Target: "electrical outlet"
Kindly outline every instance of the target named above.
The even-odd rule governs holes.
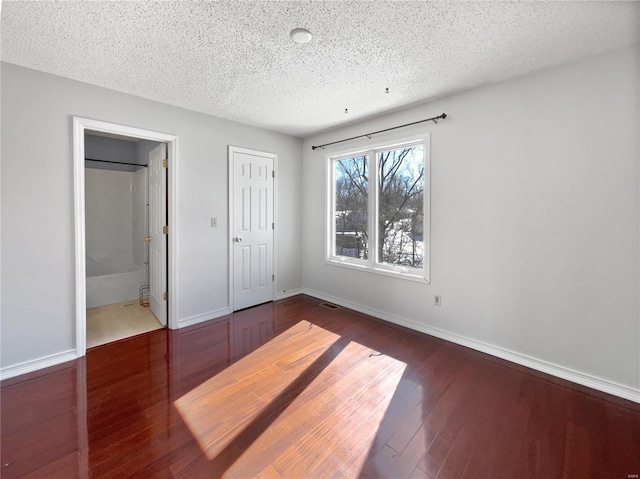
[[[211,217],[211,227],[213,228],[217,227],[217,218],[213,217]]]
[[[434,304],[438,306],[442,305],[441,304],[441,295],[438,294],[434,296]]]

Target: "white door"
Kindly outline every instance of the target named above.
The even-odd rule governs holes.
[[[149,247],[149,275],[150,297],[150,308],[162,325],[167,325],[167,302],[164,298],[164,294],[167,290],[167,273],[166,269],[167,237],[162,230],[166,224],[166,170],[163,166],[163,160],[167,158],[166,153],[166,143],[161,143],[149,153],[148,173],[149,177],[149,235],[151,239]]]
[[[273,214],[274,203],[273,198],[273,171],[274,155],[230,147],[231,223],[231,238],[233,282],[232,287],[233,311],[238,310],[273,300],[273,239],[274,235]]]

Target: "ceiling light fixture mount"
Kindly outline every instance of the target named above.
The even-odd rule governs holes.
[[[295,43],[302,44],[310,42],[312,38],[312,34],[308,30],[301,28],[294,28],[290,33],[290,37]]]

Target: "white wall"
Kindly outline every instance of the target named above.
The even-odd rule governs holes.
[[[118,161],[126,163],[136,163],[138,159],[137,155],[138,145],[142,141],[136,142],[105,137],[89,134],[85,134],[85,158],[91,159],[111,161]],[[103,164],[100,166],[104,169],[112,167],[117,167],[117,165]],[[141,163],[146,164],[147,160]]]
[[[435,328],[499,348],[589,376],[637,390],[640,385],[639,276],[638,89],[638,46],[474,90],[306,139],[304,143],[303,196],[303,284],[306,290],[369,309],[375,314],[421,329]],[[432,284],[421,284],[324,264],[325,212],[325,154],[357,146],[357,141],[312,152],[311,146],[427,118],[445,112],[450,116],[442,122],[422,126],[431,132],[431,196]],[[433,294],[442,294],[442,306],[433,306]],[[420,129],[411,127],[397,133],[405,136]],[[391,138],[392,134],[374,136],[376,142]]]
[[[79,116],[177,135],[179,139],[179,165],[175,165],[178,182],[178,225],[179,249],[177,254],[178,320],[206,317],[228,306],[227,238],[227,146],[233,145],[276,153],[279,159],[278,262],[276,273],[278,291],[301,287],[301,205],[301,139],[251,127],[16,66],[2,63],[2,185],[2,267],[2,330],[0,363],[3,369],[75,349],[73,186],[72,173],[72,116]],[[218,217],[218,228],[210,228],[211,216]]]
[[[154,148],[161,143],[149,140],[145,140],[141,139],[135,143],[136,157],[134,161],[140,164],[147,164],[149,160],[149,154]]]

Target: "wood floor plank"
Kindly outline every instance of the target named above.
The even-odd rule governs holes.
[[[553,479],[589,477],[626,478],[640,472],[640,405],[393,325],[344,308],[329,310],[319,306],[320,300],[301,295],[176,331],[160,330],[88,350],[87,357],[0,383],[0,476],[4,479],[135,478],[300,477]]]
[[[243,430],[263,412],[266,407],[332,345],[340,337],[321,328],[314,327],[308,322],[302,321],[274,340],[227,369],[175,402],[176,407],[200,444],[208,458],[212,459],[222,450]]]
[[[279,473],[286,477],[331,477],[337,474],[352,477],[358,474],[366,457],[376,429],[405,367],[403,363],[383,355],[377,356],[372,350],[351,341],[317,377],[252,445],[230,472],[239,477],[252,477],[259,472],[261,462],[266,456]],[[327,444],[325,448],[315,452],[318,443]],[[278,455],[277,451],[282,449],[286,452]]]
[[[387,473],[399,456],[399,453],[391,448],[387,445],[384,445],[375,455],[369,456],[362,469],[360,477],[369,478],[387,477]]]
[[[388,473],[389,477],[409,477],[418,466],[425,454],[433,443],[437,436],[437,432],[421,423],[421,425],[407,445],[396,459]]]

